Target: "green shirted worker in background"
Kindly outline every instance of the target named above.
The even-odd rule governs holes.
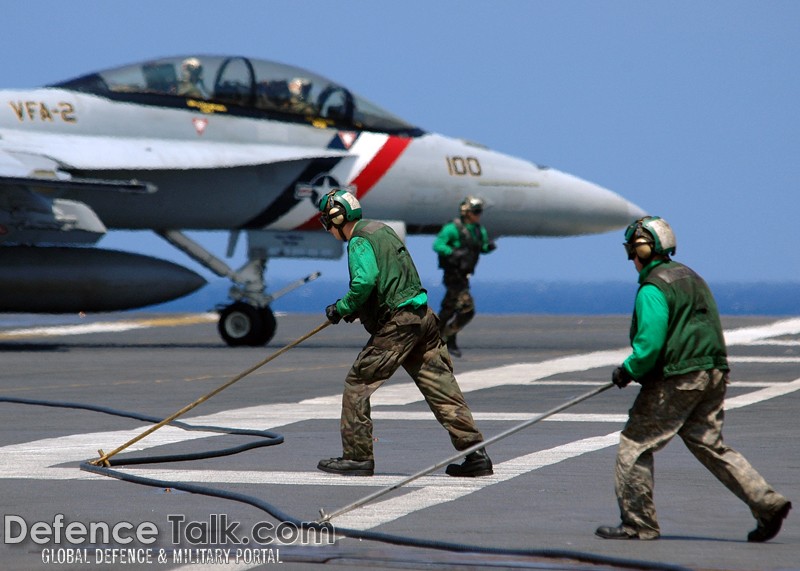
[[[715,477],[748,506],[758,525],[746,536],[749,542],[765,542],[776,536],[793,504],[774,490],[743,456],[723,443],[724,400],[729,377],[726,345],[716,303],[706,282],[695,271],[670,259],[677,248],[672,228],[662,218],[650,216],[637,220],[626,229],[624,246],[638,273],[640,286],[636,297],[630,332],[632,353],[612,374],[612,382],[622,389],[633,380],[642,385],[629,414],[629,418],[621,434],[615,469],[615,488],[621,516],[621,525],[598,527],[595,534],[605,539],[656,539],[661,535],[653,498],[654,476],[654,453],[663,448],[675,435],[680,436],[690,451]]]
[[[341,433],[343,452],[341,457],[320,460],[318,470],[343,475],[370,476],[374,475],[373,426],[370,414],[370,397],[401,365],[413,379],[438,421],[449,433],[453,445],[459,452],[484,441],[478,430],[453,373],[452,362],[439,334],[437,316],[427,307],[427,294],[405,245],[389,226],[378,221],[362,220],[362,209],[355,195],[338,188],[323,196],[319,203],[321,224],[336,238],[348,242],[347,248],[350,277],[349,292],[325,309],[326,316],[333,325],[343,319],[349,323],[358,318],[371,336],[357,357],[346,378],[342,402]],[[445,470],[448,475],[459,477],[485,476],[493,473],[492,463],[484,448],[466,455],[463,464],[449,464]]]
[[[468,196],[460,204],[460,216],[445,224],[438,234],[433,244],[433,249],[438,255],[440,268],[444,270],[443,280],[446,290],[439,313],[441,337],[445,342],[451,355],[458,357],[462,354],[456,342],[456,335],[471,321],[475,314],[475,304],[469,288],[469,278],[474,272],[480,255],[493,251],[496,247],[495,243],[490,239],[486,230],[479,222],[484,208],[484,202],[479,198]]]

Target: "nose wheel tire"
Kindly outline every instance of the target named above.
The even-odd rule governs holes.
[[[220,318],[218,322],[218,333],[229,346],[262,346],[268,343],[274,335],[277,323],[270,307],[258,308],[242,302],[236,302],[224,308],[220,313]]]

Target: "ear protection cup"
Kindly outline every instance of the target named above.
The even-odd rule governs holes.
[[[320,214],[320,221],[325,229],[328,231],[332,228],[336,228],[345,240],[342,230],[349,222],[354,222],[362,219],[362,214],[361,206],[356,197],[349,192],[341,189],[334,189],[322,197],[319,202],[318,207]]]
[[[648,242],[644,242],[639,244],[635,247],[635,251],[638,258],[645,260],[649,259],[653,251],[651,246]]]
[[[345,209],[337,205],[330,209],[328,215],[333,225],[337,227],[341,226],[345,223],[346,215]]]

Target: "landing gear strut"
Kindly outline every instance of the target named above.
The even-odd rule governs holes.
[[[264,251],[252,247],[248,253],[249,261],[237,271],[232,270],[229,266],[182,233],[175,230],[164,230],[157,233],[167,241],[219,276],[229,278],[233,283],[228,295],[234,302],[230,304],[216,307],[220,317],[218,323],[218,331],[223,340],[230,346],[264,346],[273,338],[277,326],[275,316],[269,305],[280,296],[320,276],[317,272],[290,284],[272,295],[266,294],[264,275],[266,264],[266,255]]]

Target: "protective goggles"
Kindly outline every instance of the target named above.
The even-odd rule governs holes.
[[[641,220],[637,220],[629,225],[626,229],[624,236],[626,241],[623,244],[629,261],[632,260],[636,257],[636,247],[642,244],[637,240],[642,237],[642,227]]]
[[[636,245],[624,241],[623,245],[625,249],[627,255],[627,259],[629,260],[633,260],[636,256]]]
[[[329,231],[333,225],[333,224],[328,212],[320,213],[320,222],[323,227],[326,231]]]
[[[644,246],[650,246],[651,251],[654,245],[652,241],[644,240],[641,237],[636,239],[633,243],[627,242],[623,243],[627,256],[628,260],[632,260],[637,257],[637,248]]]

